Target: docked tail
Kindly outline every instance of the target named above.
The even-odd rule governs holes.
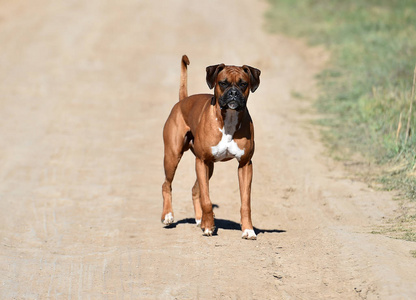
[[[188,96],[187,85],[187,67],[190,63],[188,57],[185,55],[182,56],[181,65],[180,85],[179,94],[179,100],[181,100],[187,97]]]

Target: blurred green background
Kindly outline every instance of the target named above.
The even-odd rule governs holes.
[[[416,200],[416,112],[415,104],[410,112],[416,57],[416,0],[369,0],[365,1],[317,0],[269,0],[271,7],[267,15],[268,29],[273,32],[281,32],[291,36],[305,38],[310,44],[324,46],[332,53],[328,67],[319,74],[320,95],[317,100],[317,110],[325,116],[318,122],[331,130],[324,130],[325,139],[335,156],[347,157],[353,153],[359,153],[367,160],[378,166],[379,171],[375,177],[388,190],[399,190],[405,198]]]

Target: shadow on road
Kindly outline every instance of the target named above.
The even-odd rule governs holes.
[[[218,229],[229,230],[236,230],[240,231],[242,226],[238,223],[230,220],[221,219],[217,219],[216,217],[215,222],[215,224],[216,228],[214,232],[214,236],[215,234],[216,236]],[[165,226],[166,229],[170,229],[175,228],[179,225],[184,224],[196,224],[196,223],[194,218],[187,218],[180,220],[168,226]],[[259,234],[266,233],[282,233],[286,232],[285,230],[277,229],[260,229],[254,226],[254,230],[257,235]]]

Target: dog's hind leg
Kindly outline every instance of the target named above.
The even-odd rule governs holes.
[[[202,210],[200,202],[200,191],[199,187],[198,180],[196,180],[194,185],[192,189],[192,197],[195,214],[195,221],[197,226],[200,227],[201,223],[202,215]]]
[[[171,126],[172,119],[168,119],[165,126],[164,131],[164,162],[165,180],[162,186],[163,204],[163,209],[162,213],[161,220],[164,225],[169,225],[174,222],[174,218],[172,206],[172,183],[178,165],[184,152],[189,148],[183,143],[186,142],[186,128],[182,127],[182,131],[181,129],[175,126]],[[171,129],[175,127],[175,131]]]
[[[163,210],[161,220],[164,225],[169,225],[174,222],[174,218],[172,204],[172,183],[177,166],[181,158],[182,154],[178,156],[172,157],[166,157],[165,153],[164,165],[165,171],[165,180],[162,186],[163,204]]]

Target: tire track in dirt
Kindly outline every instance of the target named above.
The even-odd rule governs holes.
[[[308,123],[314,117],[309,102],[316,94],[314,77],[323,64],[326,54],[318,49],[310,49],[301,43],[284,37],[267,35],[262,29],[265,3],[248,1],[212,1],[204,3],[191,1],[157,2],[123,0],[116,3],[99,1],[74,1],[62,3],[50,1],[3,1],[0,5],[0,44],[4,45],[0,57],[0,147],[0,299],[31,298],[234,299],[336,298],[340,299],[413,298],[416,293],[413,282],[416,263],[409,253],[415,244],[368,233],[396,208],[390,194],[373,191],[362,183],[350,180],[338,165],[326,157],[316,128]],[[185,53],[190,57],[189,94],[209,91],[205,82],[205,66],[219,63],[255,66],[262,70],[260,87],[250,98],[248,105],[255,124],[256,136],[253,189],[253,222],[259,233],[256,242],[240,240],[239,221],[239,199],[236,163],[216,164],[211,188],[219,236],[204,238],[192,222],[193,212],[190,192],[195,179],[193,155],[187,152],[180,165],[173,185],[176,228],[165,229],[160,225],[163,145],[161,135],[163,124],[171,108],[177,100],[180,56]],[[307,96],[305,100],[294,99],[294,92]]]

